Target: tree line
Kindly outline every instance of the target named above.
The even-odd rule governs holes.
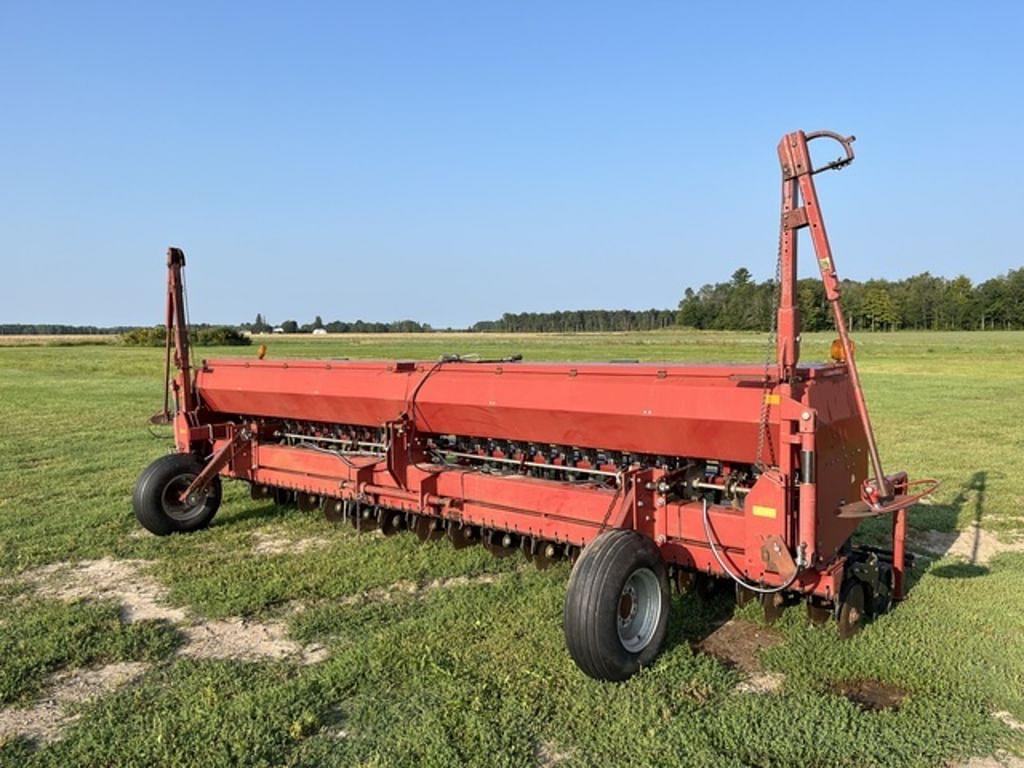
[[[865,281],[843,280],[841,286],[843,307],[851,330],[975,330],[1024,328],[1024,267],[976,284],[965,276],[949,279],[925,273],[894,281],[879,279]],[[771,327],[776,288],[774,281],[755,282],[746,268],[740,268],[725,282],[705,285],[698,290],[687,289],[679,305],[678,320],[680,325],[702,329],[765,330]],[[796,295],[804,330],[825,330],[835,326],[820,279],[798,280]]]
[[[0,335],[108,335],[124,333],[132,330],[135,326],[119,326],[101,327],[88,325],[82,326],[58,324],[0,324]]]
[[[338,321],[324,322],[318,314],[312,323],[302,324],[290,319],[282,322],[279,326],[275,326],[266,321],[262,314],[258,313],[253,323],[243,323],[238,327],[252,333],[272,333],[278,329],[284,333],[311,333],[316,330],[323,330],[329,333],[412,333],[429,332],[433,330],[430,325],[410,320],[402,320],[385,323],[357,320],[352,322]]]
[[[851,330],[963,330],[1024,329],[1024,268],[1019,268],[976,284],[964,275],[949,279],[926,272],[900,280],[842,280],[843,304]],[[467,330],[481,332],[594,332],[658,330],[675,326],[720,330],[768,330],[772,325],[777,288],[773,280],[755,281],[747,268],[739,268],[724,282],[706,284],[698,289],[687,288],[676,309],[618,310],[599,309],[566,311],[506,313],[499,319],[476,322]],[[288,320],[274,327],[259,313],[254,322],[240,324],[239,330],[267,334],[279,328],[286,333],[309,333],[321,329],[330,333],[426,333],[435,330],[428,324],[410,320],[388,322],[344,321],[324,322],[318,314],[311,324]],[[795,293],[805,331],[828,330],[834,325],[820,279],[799,279]],[[55,324],[0,324],[0,335],[127,334],[133,327],[74,326]]]
[[[498,320],[477,322],[469,329],[478,332],[593,332],[654,330],[668,328],[677,324],[677,312],[673,310],[597,310],[506,313]]]
[[[950,279],[924,273],[896,281],[876,279],[866,281],[842,280],[843,307],[851,330],[975,330],[1024,328],[1024,267],[975,285],[966,275]],[[485,332],[535,332],[644,331],[676,326],[720,330],[770,330],[777,300],[775,281],[756,282],[747,268],[737,269],[728,281],[687,289],[676,310],[597,310],[507,313],[498,320],[478,322],[470,330]],[[801,313],[803,330],[811,331],[833,329],[833,317],[825,297],[823,285],[819,279],[802,279],[797,282],[796,299]]]

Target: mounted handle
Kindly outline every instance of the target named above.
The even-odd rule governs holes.
[[[812,175],[829,170],[838,170],[852,163],[855,158],[854,151],[852,145],[856,138],[854,135],[844,137],[838,133],[832,131],[822,130],[811,132],[806,134],[806,140],[808,144],[815,139],[827,138],[833,140],[841,145],[845,155],[818,168],[812,168],[810,172]]]

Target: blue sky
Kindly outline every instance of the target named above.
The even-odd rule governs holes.
[[[1024,264],[1020,224],[1024,205],[1024,53],[1024,6],[1014,3],[827,3],[785,6],[769,3],[366,2],[362,3],[6,3],[0,4],[0,322],[153,323],[161,321],[165,247],[186,248],[193,320],[240,323],[261,311],[271,320],[416,318],[443,327],[496,317],[505,311],[675,306],[685,287],[721,280],[743,265],[763,280],[773,272],[778,211],[777,139],[788,130],[827,128],[857,135],[858,161],[847,171],[817,177],[841,276],[898,278],[921,271],[983,279]]]

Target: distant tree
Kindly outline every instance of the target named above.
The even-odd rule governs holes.
[[[866,292],[863,310],[871,325],[871,331],[888,326],[890,330],[894,329],[898,318],[892,299],[888,291],[882,287],[873,287]]]
[[[255,321],[249,328],[253,333],[266,333],[272,330],[272,328],[266,321],[261,313],[257,313]]]
[[[947,307],[947,319],[951,328],[961,329],[972,326],[971,319],[976,310],[976,303],[971,280],[962,274],[948,283],[945,293],[945,303]]]
[[[291,334],[299,332],[299,326],[297,322],[293,320],[286,320],[280,326],[285,333]]]
[[[941,301],[943,289],[943,280],[926,272],[903,280],[899,289],[894,292],[899,305],[901,317],[901,325],[906,328],[925,329],[937,327],[941,310]]]
[[[864,284],[849,280],[841,280],[841,289],[842,300],[846,313],[848,330],[852,331],[862,329],[866,323],[863,310],[866,291]],[[830,316],[829,321],[830,327],[834,328],[834,318]]]
[[[317,315],[316,316],[312,325],[312,329],[319,329],[324,328],[324,324],[322,320],[321,316]]]
[[[826,301],[823,287],[821,281],[812,279],[806,279],[798,281],[797,292],[797,302],[800,312],[803,329],[809,331],[825,330],[828,326],[828,315],[826,311]]]
[[[1002,327],[1006,321],[1006,281],[998,278],[994,278],[986,281],[977,287],[976,292],[977,296],[978,326],[980,330]]]
[[[1024,267],[1007,273],[1005,278],[1006,284],[1005,293],[1006,315],[1006,328],[1024,328]]]
[[[752,283],[752,274],[746,267],[740,267],[734,271],[731,277],[732,284],[736,287],[742,287]]]
[[[704,309],[703,304],[700,298],[693,289],[688,287],[685,292],[684,297],[680,303],[677,315],[677,320],[680,325],[687,327],[698,329],[704,328]]]

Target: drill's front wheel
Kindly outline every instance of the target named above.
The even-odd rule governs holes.
[[[602,534],[584,549],[573,569],[568,588],[564,612],[565,637],[569,652],[580,669],[593,678],[612,681],[625,680],[656,657],[666,634],[669,614],[670,596],[666,567],[657,548],[649,538],[628,530],[614,530]]]
[[[215,477],[205,490],[194,499],[182,501],[180,497],[202,470],[203,464],[192,454],[174,453],[157,459],[145,469],[138,479],[133,494],[133,508],[138,522],[151,533],[162,536],[177,532],[189,532],[208,527],[221,504],[221,486],[219,477]]]

